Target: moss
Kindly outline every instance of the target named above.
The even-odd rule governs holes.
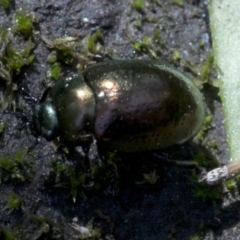
[[[69,165],[53,160],[52,162],[52,166],[54,171],[55,177],[55,179],[58,179],[58,183],[54,185],[55,187],[64,188],[68,190],[70,190],[70,194],[74,203],[76,202],[78,196],[81,196],[82,198],[86,198],[86,196],[84,192],[84,187],[83,187],[85,180],[85,173],[82,171],[77,170],[74,165]]]
[[[102,41],[103,37],[101,32],[99,28],[98,30],[95,31],[94,34],[95,39],[99,41]]]
[[[138,9],[138,11],[143,9],[144,5],[144,0],[133,0],[133,6],[137,11]]]
[[[24,36],[29,38],[32,34],[33,27],[32,23],[32,19],[30,15],[23,11],[20,11],[16,12],[14,19],[15,26],[13,28],[13,33],[20,33],[24,35]]]
[[[223,195],[221,186],[212,186],[198,183],[198,179],[199,177],[198,173],[194,170],[193,169],[191,176],[189,176],[189,180],[195,183],[195,188],[193,190],[193,195],[198,199],[205,202],[208,201],[215,203],[218,200],[222,199],[222,197]]]
[[[49,49],[54,50],[49,55],[48,59],[48,63],[52,65],[56,64],[73,65],[76,63],[78,64],[77,68],[81,69],[82,68],[84,64],[86,64],[90,61],[89,59],[92,55],[89,50],[88,47],[96,54],[102,52],[103,48],[101,44],[91,45],[92,44],[87,42],[92,41],[90,35],[90,41],[88,36],[79,42],[78,39],[74,37],[67,36],[65,37],[53,37],[51,41],[43,37],[42,36],[42,40],[46,45]],[[95,41],[99,41],[102,37],[100,31],[96,31],[93,37],[94,42]]]
[[[57,57],[56,52],[52,52],[48,55],[47,62],[48,64],[52,65],[56,63],[57,61]]]
[[[197,236],[190,236],[189,240],[199,240],[201,239]]]
[[[144,52],[149,54],[151,58],[156,59],[157,59],[157,52],[155,50],[154,46],[153,46],[151,38],[145,36],[140,40],[142,41],[139,41],[133,42],[133,46],[136,51],[140,52]]]
[[[156,184],[157,180],[158,180],[159,176],[157,176],[156,170],[153,171],[147,174],[145,172],[143,175],[145,182],[146,183],[152,184]]]
[[[140,52],[142,48],[142,43],[138,41],[136,42],[135,43],[134,41],[133,46],[135,50]]]
[[[25,150],[21,151],[22,150],[18,151],[14,154],[11,156],[0,155],[0,168],[2,168],[5,172],[5,179],[7,180],[10,178],[19,182],[21,182],[25,181],[25,178],[22,174],[20,170],[20,169],[23,164],[23,160],[26,153],[26,151]]]
[[[61,64],[74,66],[72,65],[77,64],[76,69],[83,70],[86,64],[90,61],[92,57],[101,55],[103,51],[103,36],[100,30],[96,30],[93,34],[89,35],[83,39],[78,41],[78,38],[73,37],[69,36],[63,37],[53,37],[51,41],[47,39],[42,36],[42,40],[46,45],[49,49],[53,50],[48,57],[48,63],[52,65],[50,70],[48,72],[47,77],[56,78],[60,73]]]
[[[0,6],[1,4],[4,8],[8,8],[11,2],[11,0],[0,0]]]
[[[51,49],[56,51],[56,60],[60,62],[68,65],[72,63],[74,59],[75,49],[76,43],[74,42],[78,39],[76,38],[67,36],[65,37],[53,37],[52,40],[49,40],[42,37],[43,42],[47,45],[47,47]]]
[[[38,226],[32,237],[32,239],[63,239],[62,232],[63,227],[61,223],[57,222],[57,223],[52,219],[45,215],[33,215],[32,213],[31,217],[31,221],[37,224]]]
[[[4,130],[5,126],[3,122],[1,120],[0,122],[0,135]]]
[[[98,162],[93,163],[92,162],[91,167],[93,174],[94,179],[96,179],[93,188],[96,190],[102,189],[106,190],[106,186],[108,186],[108,188],[117,187],[118,187],[118,167],[122,166],[122,160],[117,154],[113,152],[109,152],[106,157],[106,161],[101,162],[101,167]],[[110,193],[114,194],[114,191]]]
[[[161,46],[164,44],[164,40],[162,36],[161,35],[160,29],[159,28],[155,28],[153,32],[153,38],[155,42],[156,43]]]
[[[146,45],[151,45],[152,43],[151,38],[144,36],[142,39],[142,43]]]
[[[33,47],[34,49],[34,45],[30,40],[25,43],[25,46],[18,49],[13,43],[11,34],[4,28],[0,28],[0,42],[1,46],[0,63],[0,79],[4,80],[5,86],[5,90],[3,99],[0,103],[0,108],[5,109],[11,105],[14,101],[14,92],[16,89],[13,84],[12,81],[13,76],[19,74],[24,66],[31,64],[34,59],[34,55],[32,53]]]
[[[140,28],[142,27],[142,21],[139,19],[135,21],[134,24],[135,27]]]
[[[73,201],[73,202],[77,202],[76,201],[78,195],[82,197],[82,198],[86,198],[86,196],[83,189],[84,184],[86,176],[85,174],[78,174],[75,169],[69,168],[68,167],[68,172],[70,180],[70,184],[71,194]]]
[[[20,208],[21,204],[21,201],[20,196],[19,196],[15,193],[13,192],[9,197],[7,201],[7,203],[5,209],[7,209],[11,212]]]
[[[31,52],[35,45],[30,41],[28,41],[23,49],[18,50],[11,44],[10,43],[6,49],[6,55],[4,59],[3,58],[3,63],[5,63],[5,65],[10,73],[13,74],[19,74],[23,66],[28,65],[34,60],[34,56]]]
[[[209,82],[210,76],[215,66],[214,63],[214,56],[212,54],[208,54],[206,57],[205,61],[202,64],[200,70],[200,74],[199,72],[200,77],[203,82]]]
[[[79,239],[100,239],[100,238],[102,234],[102,229],[100,228],[94,228],[93,225],[93,219],[92,219],[85,225],[87,226],[82,226],[78,224],[74,223],[71,223],[70,226],[74,231],[74,238]]]
[[[213,168],[217,166],[218,166],[218,164],[216,160],[217,159],[212,158],[212,156],[206,156],[206,153],[200,150],[194,155],[194,162],[196,162],[198,166],[202,168],[203,167],[209,169]]]
[[[218,149],[218,142],[216,140],[212,140],[211,144],[209,145],[214,149]]]
[[[204,48],[205,43],[201,40],[200,39],[199,43],[198,43],[200,48]]]
[[[167,240],[172,240],[176,239],[176,237],[177,231],[175,226],[173,226],[170,230],[168,234],[167,235]]]
[[[210,201],[214,202],[222,198],[222,192],[220,188],[215,186],[203,185],[198,185],[193,191],[194,196],[197,198],[202,200],[203,201]]]
[[[16,239],[15,235],[13,231],[10,227],[7,227],[3,228],[1,232],[4,234],[1,234],[1,237],[3,235],[4,238],[2,239],[7,240],[15,240]]]
[[[58,63],[56,63],[52,65],[51,64],[50,68],[47,73],[47,78],[53,79],[56,80],[58,79],[61,73],[61,65]]]
[[[93,50],[95,46],[95,38],[93,36],[89,36],[88,41],[88,47],[89,51],[93,51]]]
[[[209,129],[211,128],[211,124],[213,117],[211,114],[208,114],[207,116],[206,114],[203,125],[201,129],[198,133],[196,137],[199,141],[201,141],[205,138],[204,137]]]
[[[182,5],[183,7],[183,0],[172,0],[172,3],[181,7]]]
[[[178,50],[174,50],[172,55],[172,59],[173,63],[175,63],[179,62],[181,58],[181,54]]]
[[[232,190],[236,188],[238,186],[239,186],[240,179],[240,175],[235,176],[233,179],[230,179],[226,181],[225,180],[225,185],[227,189],[231,191]]]
[[[237,185],[237,183],[235,179],[232,179],[225,181],[225,186],[226,186],[228,190],[230,190],[234,189]]]
[[[103,50],[103,44],[102,46],[103,41],[103,37],[101,32],[102,31],[98,30],[97,31],[93,33],[93,34],[88,37],[87,42],[88,49],[91,53],[96,54],[101,54]]]

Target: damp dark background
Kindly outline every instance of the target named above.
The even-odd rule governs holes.
[[[41,35],[46,39],[68,36],[82,39],[99,29],[102,34],[102,59],[114,52],[113,58],[129,59],[140,58],[146,59],[155,58],[164,63],[168,63],[199,83],[206,103],[207,113],[212,116],[212,122],[206,127],[203,137],[186,145],[165,150],[139,154],[119,155],[121,162],[119,169],[119,193],[115,196],[108,195],[104,184],[97,189],[85,189],[83,194],[78,194],[75,204],[72,199],[71,189],[56,187],[57,176],[54,172],[52,158],[64,162],[62,154],[57,153],[51,144],[43,139],[30,154],[25,155],[21,163],[13,165],[16,170],[0,168],[1,177],[0,192],[0,233],[1,239],[125,239],[155,240],[160,239],[235,239],[240,235],[238,191],[236,187],[227,192],[222,186],[214,187],[202,186],[195,181],[198,170],[192,166],[183,166],[170,163],[165,159],[191,161],[196,152],[201,152],[207,161],[218,160],[221,164],[228,161],[228,155],[220,100],[218,96],[218,90],[211,81],[217,81],[216,74],[209,74],[211,80],[202,79],[201,72],[202,67],[212,53],[207,6],[207,1],[190,0],[180,1],[145,1],[141,7],[141,1],[119,0],[84,0],[78,1],[70,0],[60,1],[48,0],[16,1],[10,3],[9,9],[0,8],[0,26],[11,27],[15,12],[21,9],[28,13],[34,13],[37,19],[34,35],[34,51],[35,59],[32,64],[23,68],[20,75],[14,76],[15,85],[25,82],[34,97],[40,97],[45,88],[43,82],[49,67],[47,60],[51,51],[41,39]],[[1,158],[16,159],[18,154],[31,146],[35,139],[29,129],[12,110],[7,113],[0,113],[0,121],[6,125],[0,137],[0,150]],[[150,49],[154,52],[144,49],[140,52],[133,43],[140,42],[145,37],[153,38],[153,30],[158,28],[163,42],[158,44],[154,39]],[[31,114],[31,109],[20,94],[16,93],[16,102]],[[154,185],[144,181],[143,174],[155,173],[158,177]],[[14,44],[21,44],[24,38],[20,39]],[[95,178],[95,182],[101,181]]]

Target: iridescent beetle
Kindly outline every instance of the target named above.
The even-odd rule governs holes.
[[[36,104],[31,125],[36,135],[41,135],[50,141],[60,136],[61,140],[70,147],[81,146],[85,149],[86,155],[89,150],[91,144],[96,140],[99,148],[110,150],[116,150],[124,152],[133,152],[165,148],[172,145],[184,143],[194,137],[201,127],[203,122],[205,113],[204,106],[201,94],[193,82],[179,72],[169,67],[160,64],[156,61],[148,60],[116,60],[96,64],[87,68],[80,74],[72,75],[59,80],[55,86],[45,92],[42,102]]]

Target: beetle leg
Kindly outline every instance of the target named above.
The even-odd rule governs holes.
[[[35,103],[37,103],[39,100],[31,95],[30,92],[30,91],[27,86],[21,86],[19,89],[19,93],[20,91],[23,95],[23,98],[27,101]]]
[[[83,148],[83,150],[85,154],[84,161],[84,165],[86,169],[86,173],[85,182],[84,186],[87,187],[92,187],[94,183],[92,173],[91,165],[91,161],[97,161],[99,166],[101,166],[101,157],[100,159],[97,143],[97,141],[93,135],[92,136],[92,143],[90,143],[88,147]]]
[[[89,161],[94,161],[98,162],[98,165],[101,166],[101,160],[98,149],[97,142],[97,141],[94,136],[92,136],[93,138],[93,142],[90,144],[88,154]]]
[[[107,192],[113,196],[116,196],[117,195],[119,191],[118,182],[118,178],[116,170],[113,166],[111,170],[110,180],[107,188]]]
[[[86,174],[85,179],[84,187],[92,187],[94,184],[92,173],[91,165],[90,164],[90,160],[88,156],[89,151],[90,147],[91,146],[86,146],[88,147],[83,147],[82,149],[84,153],[84,158],[85,174]],[[77,152],[79,152],[79,148],[75,148]]]

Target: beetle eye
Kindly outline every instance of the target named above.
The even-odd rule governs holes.
[[[48,141],[51,141],[56,138],[54,132],[53,132],[49,130],[43,133],[44,138]]]

